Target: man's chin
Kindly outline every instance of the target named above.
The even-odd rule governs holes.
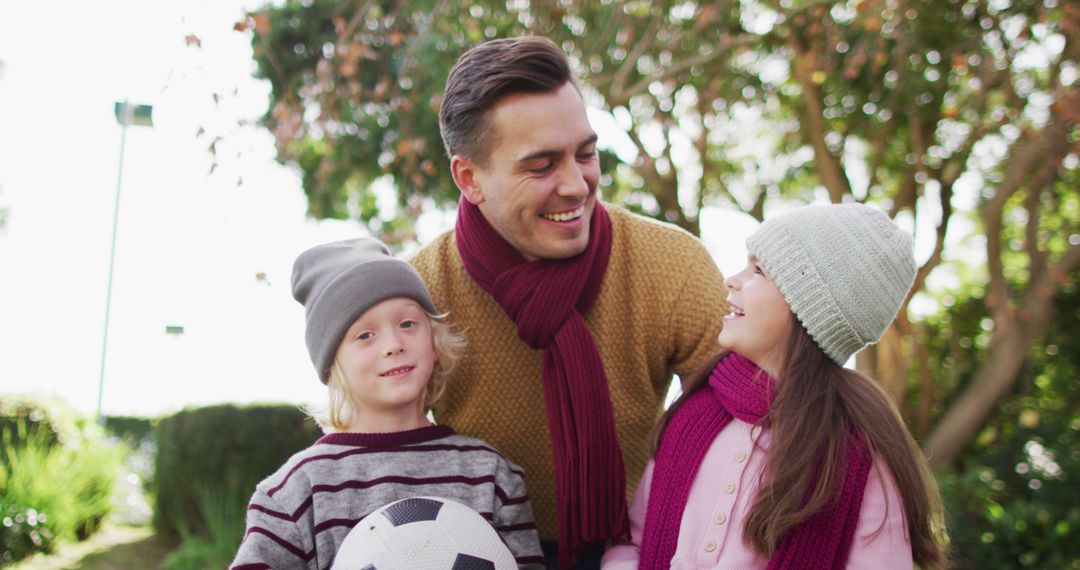
[[[562,240],[551,243],[542,257],[549,259],[567,259],[572,258],[580,254],[586,250],[588,246],[588,234],[584,233],[583,239],[579,238],[568,240]]]

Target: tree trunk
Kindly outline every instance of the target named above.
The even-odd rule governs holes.
[[[1014,320],[1002,334],[993,340],[987,350],[987,359],[979,369],[970,383],[937,424],[923,447],[931,468],[936,471],[951,464],[975,435],[998,403],[1012,388],[1030,349],[1031,335],[1025,331],[1026,327]]]

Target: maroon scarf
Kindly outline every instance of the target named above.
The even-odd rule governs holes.
[[[656,457],[641,548],[640,568],[667,568],[675,552],[681,523],[691,485],[711,442],[733,418],[749,423],[758,423],[768,413],[775,390],[775,381],[750,361],[736,353],[730,353],[717,364],[709,378],[709,386],[698,390],[685,401],[668,424]],[[857,437],[851,437],[848,444],[848,465],[844,482],[837,500],[785,534],[769,562],[768,569],[819,568],[844,568],[858,521],[863,494],[871,463],[870,455]]]
[[[554,461],[559,537],[559,565],[567,568],[579,552],[590,543],[629,536],[625,493],[625,471],[616,432],[607,378],[599,351],[583,317],[599,294],[611,251],[611,222],[607,213],[598,201],[591,219],[588,247],[580,255],[564,260],[527,261],[489,225],[475,205],[461,199],[456,227],[456,244],[466,269],[476,284],[492,296],[517,327],[518,335],[532,349],[543,349],[542,378]]]

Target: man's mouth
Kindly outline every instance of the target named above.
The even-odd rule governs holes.
[[[388,377],[402,375],[408,373],[415,367],[410,365],[406,365],[393,368],[384,372],[379,375],[382,377]]]
[[[575,209],[563,212],[549,213],[540,214],[541,217],[548,220],[558,222],[565,222],[580,218],[584,213],[586,206],[582,205]]]

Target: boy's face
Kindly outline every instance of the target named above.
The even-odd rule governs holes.
[[[354,408],[352,431],[396,431],[423,424],[422,396],[432,374],[436,358],[429,319],[421,306],[412,299],[399,297],[385,300],[371,307],[360,316],[346,332],[338,348],[336,358],[345,375]]]
[[[493,131],[493,142],[483,165],[467,157],[455,155],[451,162],[454,178],[466,199],[477,206],[490,225],[527,260],[544,259],[565,259],[581,253],[588,245],[591,216],[596,204],[600,170],[596,146],[597,136],[589,124],[584,103],[575,86],[568,82],[555,92],[534,94],[522,93],[506,96],[489,110],[488,120]]]

